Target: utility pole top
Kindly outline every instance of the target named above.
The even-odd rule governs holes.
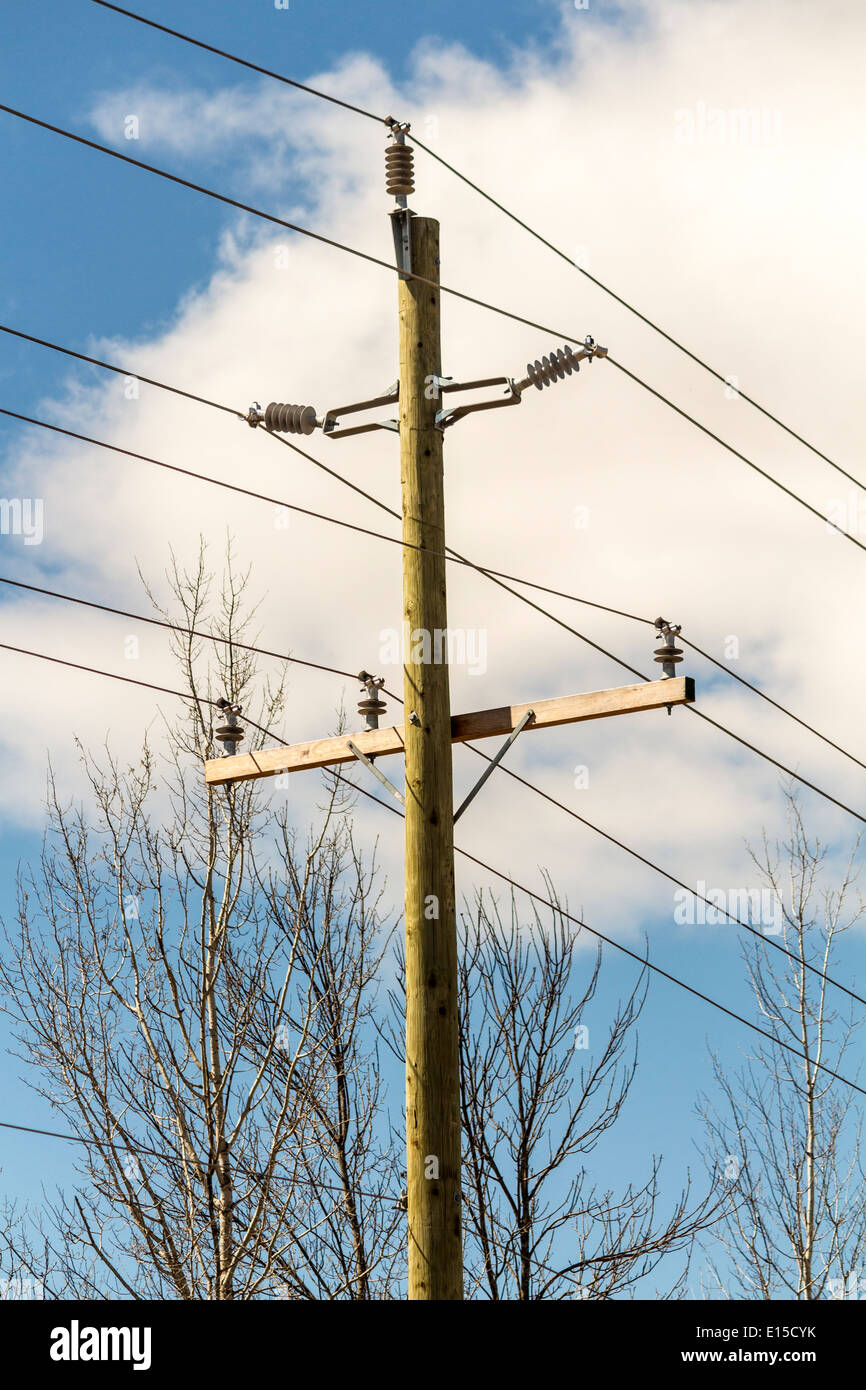
[[[563,345],[526,364],[525,375],[497,375],[461,382],[443,374],[441,361],[439,223],[411,211],[408,200],[415,190],[412,147],[407,142],[409,125],[388,117],[390,136],[385,153],[386,191],[395,200],[390,215],[394,244],[399,323],[399,378],[376,395],[319,413],[312,404],[252,403],[245,419],[251,428],[308,436],[319,430],[332,442],[383,429],[399,438],[402,515],[403,622],[410,641],[403,655],[404,724],[382,727],[384,678],[361,669],[358,711],[365,727],[357,733],[240,754],[239,707],[222,700],[226,723],[217,730],[226,755],[205,762],[206,784],[213,786],[353,762],[374,776],[405,808],[406,1192],[399,1208],[407,1213],[409,1299],[458,1301],[463,1297],[461,1151],[457,949],[453,829],[519,736],[553,726],[688,704],[695,699],[693,680],[675,675],[683,651],[675,644],[681,628],[660,617],[655,625],[660,643],[653,658],[662,666],[662,679],[612,689],[543,699],[451,715],[447,655],[446,545],[443,450],[447,430],[472,413],[520,405],[531,387],[540,392],[579,373],[580,365],[608,354],[589,334],[579,346]],[[506,738],[458,809],[453,808],[452,743],[495,736]],[[376,760],[402,754],[405,760],[403,792],[382,772]],[[452,402],[455,396],[492,390],[495,395]],[[344,418],[370,413],[376,417],[345,425]]]

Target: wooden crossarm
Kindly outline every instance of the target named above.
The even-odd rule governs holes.
[[[692,702],[695,698],[694,681],[691,677],[676,677],[617,688],[524,703],[451,716],[452,743],[510,734],[528,710],[535,712],[525,731]],[[350,739],[365,755],[378,757],[403,752],[404,732],[401,725],[374,730],[368,730],[276,748],[259,750],[205,761],[205,780],[210,786],[357,761],[348,746]]]

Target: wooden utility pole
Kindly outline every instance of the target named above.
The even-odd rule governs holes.
[[[277,432],[309,434],[319,427],[332,441],[380,429],[399,432],[402,485],[404,725],[379,728],[381,679],[363,670],[358,676],[367,698],[358,705],[368,727],[359,732],[241,754],[236,751],[243,734],[231,705],[224,757],[205,761],[206,783],[216,785],[359,761],[405,805],[406,1125],[409,1299],[458,1301],[463,1298],[460,1094],[456,923],[453,827],[522,731],[672,706],[694,701],[694,682],[675,673],[683,652],[674,645],[679,629],[661,618],[655,621],[662,643],[654,658],[663,666],[664,679],[608,690],[542,699],[530,705],[507,705],[451,716],[449,691],[443,460],[443,432],[472,412],[519,405],[530,386],[540,390],[577,372],[581,362],[608,355],[590,336],[576,351],[568,345],[528,364],[524,378],[494,377],[463,383],[441,378],[439,224],[411,213],[406,199],[414,190],[411,151],[404,140],[408,127],[389,119],[393,143],[386,152],[386,185],[397,200],[392,219],[398,280],[400,381],[380,396],[317,414],[313,407],[273,402],[264,410],[254,402],[246,418],[250,425]],[[453,806],[451,744],[505,734],[507,738],[459,808]],[[399,419],[343,425],[343,417],[399,401]],[[402,794],[372,760],[405,753],[405,789]],[[440,395],[501,387],[499,397],[444,408]]]
[[[441,369],[439,290],[417,278],[398,280],[400,331],[400,442],[403,532],[403,612],[405,732],[405,899],[407,1179],[410,1299],[459,1300],[463,1296],[460,1169],[461,1156],[456,921],[454,874],[452,766],[447,629],[443,461],[443,433],[436,427]],[[410,217],[412,272],[439,285],[439,224],[431,218]]]

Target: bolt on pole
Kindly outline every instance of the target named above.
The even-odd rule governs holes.
[[[454,873],[452,759],[447,638],[443,456],[443,436],[435,424],[441,368],[439,289],[415,279],[398,280],[400,331],[400,434],[403,535],[403,576],[405,751],[406,1106],[409,1298],[413,1300],[459,1300],[463,1298],[457,948]],[[439,282],[439,225],[434,219],[408,216],[412,272],[429,281]]]

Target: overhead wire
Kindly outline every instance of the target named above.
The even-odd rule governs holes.
[[[574,335],[566,334],[460,290],[410,271],[403,272],[393,263],[229,196],[114,149],[1,102],[0,111],[33,125],[144,171],[278,226],[384,269],[396,276],[404,277],[429,286],[442,293],[497,314],[510,320],[553,336],[575,340]]]
[[[36,425],[165,469],[236,492],[240,494],[403,547],[421,550],[425,547],[352,523],[259,493],[222,480],[153,458],[5,408],[0,407],[0,413],[28,424]],[[824,790],[795,770],[782,763],[722,724],[718,723],[692,705],[687,705],[690,711],[760,757],[861,822],[866,824],[866,816]],[[644,673],[526,596],[511,588],[501,580],[492,577],[494,583],[643,682],[649,679]],[[446,547],[458,561],[491,579],[487,570]],[[294,450],[318,465],[319,461],[297,446],[285,441]],[[368,495],[383,510],[390,511],[385,504]]]
[[[640,966],[661,976],[741,1024],[810,1065],[825,1072],[852,1089],[866,1095],[866,1089],[838,1073],[824,1063],[808,1057],[790,1044],[768,1032],[703,992],[617,941],[601,932],[565,909],[560,903],[546,898],[499,869],[475,856],[460,846],[454,845],[455,853],[498,878],[555,914],[577,926],[628,956]],[[334,777],[345,782],[353,789],[404,820],[404,814],[397,807],[382,801],[379,797],[347,779],[344,775],[334,772]]]
[[[191,190],[385,269],[393,274],[403,276],[518,323],[567,340],[579,341],[578,335],[562,332],[457,289],[408,271],[402,271],[392,263],[221,193],[123,153],[0,102],[0,111]],[[866,553],[866,545],[749,458],[608,354],[605,359],[643,388],[676,412],[837,533]]]
[[[673,401],[630,370],[608,353],[606,360],[618,370],[726,450],[822,522],[833,532],[847,539],[862,551],[866,552],[866,545],[849,532],[839,526],[829,517],[725,440]]]
[[[563,261],[722,384],[727,385],[729,379],[634,305],[589,271],[427,144],[413,130],[412,143]],[[140,14],[105,0],[91,0],[95,4],[243,67],[313,96],[361,115],[379,124],[388,125],[393,118],[380,116],[370,110],[348,102],[185,33],[168,27]],[[866,485],[738,386],[736,394],[769,420],[859,488],[866,490]]]
[[[740,926],[765,944],[775,949],[846,994],[857,1002],[866,1006],[866,997],[861,996],[842,982],[828,975],[818,967],[805,961],[768,935],[688,885],[653,860],[642,854],[547,792],[536,783],[525,778],[500,761],[496,770],[503,773],[611,843],[715,911],[720,912],[733,924]],[[493,762],[491,758],[473,743],[463,742],[465,746],[488,762]]]
[[[611,938],[609,938],[585,922],[573,916],[557,905],[545,899],[530,889],[511,878],[502,871],[474,857],[467,851],[455,845],[455,851],[484,869],[502,879],[519,891],[523,892],[533,899],[555,911],[559,912],[568,919],[619,950],[623,951],[641,964],[645,964],[650,969],[682,987],[727,1014],[731,1017],[756,1031],[780,1046],[785,1047],[802,1059],[802,1054],[778,1039],[774,1039],[771,1035],[729,1009],[675,976],[670,974],[652,963],[647,959],[639,956]],[[215,705],[215,701],[210,700],[205,697],[191,695],[189,692],[181,692],[174,689],[157,685],[134,678],[122,676],[65,659],[54,657],[44,653],[36,652],[5,643],[0,643],[0,650],[7,650],[17,654],[21,654],[44,660],[103,677],[120,681],[163,693],[170,694],[194,703],[201,699],[203,703]],[[393,808],[336,772],[334,775],[340,780],[348,781],[349,786],[353,789],[374,800],[402,817],[402,813]],[[837,1079],[854,1088],[866,1095],[866,1090],[856,1085],[823,1064],[815,1062],[815,1065],[826,1071]],[[835,985],[839,983],[826,976],[827,982]],[[261,730],[273,737],[278,737],[265,728]],[[637,852],[629,850],[627,851],[638,858],[642,858]],[[605,832],[598,831],[607,838],[614,839]],[[839,985],[847,993],[851,994],[853,992]],[[547,799],[552,800],[546,793],[540,792]],[[570,811],[569,814],[574,814],[576,819],[583,819]],[[694,892],[683,884],[682,886],[690,892]],[[613,841],[622,847],[627,848],[617,841]],[[665,877],[672,878],[672,876],[665,873]],[[557,803],[563,810],[562,803]],[[740,922],[740,925],[746,926],[747,924]],[[593,830],[599,827],[592,826]],[[252,720],[246,721],[253,724]],[[253,725],[257,728],[262,726]],[[541,790],[533,787],[534,790]]]
[[[21,581],[0,575],[0,582],[31,593],[71,603],[187,635],[234,647],[287,662],[352,679],[359,679],[355,674],[335,667],[295,657],[202,630],[185,626]],[[722,912],[728,919],[792,958],[796,959],[791,952],[730,912],[714,903],[653,861],[627,845],[539,787],[500,763],[499,770],[636,859],[710,907]],[[866,1000],[838,981],[806,963],[806,967],[865,1006]],[[476,745],[467,741],[463,745],[489,763],[491,758]],[[162,687],[150,687],[147,682],[134,682],[191,700],[192,695]],[[86,667],[91,674],[102,674],[113,678],[113,674]],[[402,698],[383,687],[386,693],[402,705]],[[45,659],[55,659],[20,649],[21,654],[40,655]]]
[[[1,323],[0,331],[129,379],[134,379],[232,415],[244,422],[247,417],[241,410],[209,399],[167,383],[88,355]],[[680,635],[679,640],[717,667],[844,756],[866,770],[866,764],[854,755],[693,641]],[[487,566],[478,566],[485,574],[510,581],[556,597],[652,627],[654,619],[582,597],[566,591]],[[266,431],[273,438],[298,452],[325,472],[397,519],[400,515],[346,477],[274,432]],[[9,410],[9,415],[46,428],[54,428],[47,423]],[[457,563],[469,563],[452,554],[448,558]]]
[[[93,0],[93,3],[204,50],[210,52],[251,70],[330,103],[366,117],[379,124],[383,123],[384,119],[364,108],[295,80],[172,28],[106,0]]]
[[[777,1045],[787,1048],[788,1051],[793,1052],[800,1060],[808,1060],[794,1048],[726,1008],[725,1006],[690,986],[680,979],[666,972],[647,960],[628,950],[628,948],[626,948],[616,941],[614,941],[604,936],[568,913],[558,905],[542,898],[526,887],[490,865],[484,863],[458,847],[458,852],[473,863],[498,876],[518,891],[524,892],[530,897],[556,911],[577,924],[579,927],[589,930],[591,933],[629,955],[642,966],[660,973],[667,979],[687,990],[746,1026],[749,1027]],[[44,128],[80,142],[94,148],[166,178],[208,195],[272,221],[278,221],[282,226],[371,261],[375,263],[394,270],[388,263],[367,255],[354,249],[303,228],[294,225],[221,195],[189,181],[169,174],[167,172],[145,164],[67,131],[63,130],[61,128],[50,125],[48,122],[39,121],[35,118],[14,110],[13,108],[0,105],[0,109],[7,111],[8,113],[29,121]],[[523,222],[501,204],[499,203],[460,172],[431,150],[414,136],[415,142],[435,159],[444,165],[483,196],[496,206],[510,218],[585,275],[606,293],[610,295],[635,314],[652,328],[721,382],[727,379],[657,325],[574,262],[551,243]],[[830,519],[695,419],[695,418],[677,406],[669,399],[631,372],[615,359],[609,358],[618,369],[744,462],[751,468],[755,469],[762,476],[822,520],[829,526],[859,546],[859,548],[866,550],[866,546],[863,545],[857,539],[834,524]],[[211,45],[192,39],[190,37],[153,21],[148,20],[141,16],[115,5],[108,3],[108,0],[94,0],[94,3],[102,5],[104,8],[111,9],[151,26],[151,27],[162,30],[163,32],[185,40],[200,47],[236,62],[242,63],[244,66],[270,77],[276,78],[313,95],[332,102],[377,121],[380,119],[370,112],[310,87],[307,87],[305,84],[302,84],[230,54]],[[812,789],[862,820],[864,818],[801,777],[799,777],[799,774],[791,773],[792,771],[722,725],[695,709],[691,712],[696,713],[716,728],[732,737],[759,756],[766,758],[783,771],[797,777]],[[850,474],[745,393],[738,390],[737,394],[859,487],[865,486]],[[848,757],[851,757],[856,762],[860,761],[807,724],[715,658],[702,651],[693,643],[688,644],[730,675],[771,703]],[[437,286],[442,292],[456,294],[463,299],[466,299],[467,301],[501,314],[505,316],[546,332],[554,331],[468,295],[452,290],[445,286]],[[179,696],[182,698],[191,699],[190,695],[136,680],[129,677],[115,676],[112,672],[95,671],[93,667],[80,666],[78,663],[62,662],[65,665],[75,666],[77,668]],[[538,609],[542,614],[565,627],[582,640],[587,641],[599,651],[604,651],[604,649],[599,647],[583,635],[567,625],[562,623],[553,615],[533,603],[532,606]],[[822,1063],[813,1063],[821,1069],[832,1075],[836,1079],[860,1091],[861,1093],[866,1094],[864,1090]],[[489,571],[456,554],[456,552],[453,553],[455,558],[461,563],[476,568],[487,576],[499,575],[501,572]],[[167,389],[173,389],[179,395],[184,395],[191,399],[215,406],[220,409],[229,410],[228,408],[206,400],[190,393],[179,390],[177,388],[166,388]],[[625,662],[605,651],[604,654],[612,658],[615,661],[633,674],[637,674],[641,679],[648,679]],[[70,597],[56,594],[51,591],[38,589],[37,586],[19,584],[19,587],[34,589],[36,592],[42,592],[42,593],[48,593],[52,597]],[[43,423],[10,411],[4,411],[3,413],[28,422],[36,424]],[[70,354],[79,357],[81,360],[93,362],[94,365],[110,366],[92,358],[86,358],[83,354]],[[586,824],[592,824],[583,820],[585,819],[570,811],[568,808],[561,803],[554,801],[554,803]],[[51,658],[42,653],[34,653],[34,652],[26,652],[25,654],[53,661],[58,661],[58,658]],[[116,446],[110,446],[110,445],[104,445],[102,441],[88,439],[83,436],[76,436],[85,439],[85,442],[101,445],[101,446],[111,448]],[[336,671],[336,668],[328,668],[328,667],[319,667],[319,669],[329,670],[344,676],[350,673]],[[144,459],[144,456],[133,454],[131,451],[117,450],[130,456]],[[572,595],[561,595],[578,602],[589,602]],[[515,579],[513,576],[504,576],[512,579],[514,582],[532,584],[532,581],[526,581],[526,580]],[[6,650],[23,651],[23,649],[11,647],[6,644],[0,644]],[[511,776],[516,776],[518,781],[521,781],[522,783],[525,780],[512,773],[507,768],[501,768]],[[161,385],[161,383],[150,381],[150,379],[144,377],[137,378],[150,383],[149,384],[154,384],[154,385]],[[648,621],[626,613],[620,613],[621,616],[635,617],[638,621]],[[636,853],[621,844],[621,842],[615,840],[613,842],[621,846],[620,847],[625,848],[629,853]],[[97,607],[97,608],[103,608],[104,609],[105,605],[89,603],[88,606]],[[146,622],[158,622],[159,620],[145,618],[139,619]],[[309,662],[298,662],[298,664],[303,664],[303,665],[310,665],[310,666],[317,666],[317,663],[309,663]],[[379,802],[380,805],[386,805],[386,809],[396,811],[396,808],[386,805],[386,803]],[[365,794],[378,802],[380,799],[364,791]],[[533,790],[541,791],[532,784],[524,783],[524,785],[532,786]],[[473,751],[480,753],[483,758],[487,756],[481,753],[481,750],[473,748]],[[592,607],[605,608],[604,605],[590,604]],[[151,459],[144,460],[152,463],[159,463],[160,461]],[[598,832],[606,836],[606,838],[614,839],[603,831]],[[244,418],[240,412],[230,411],[230,412]],[[64,1137],[65,1138],[76,1138],[80,1136],[57,1136],[57,1137]],[[394,540],[390,537],[381,536],[380,539]],[[525,595],[514,594],[525,601]],[[652,864],[659,872],[666,873],[659,869],[657,865]],[[768,941],[768,944],[778,946],[778,943]],[[14,1128],[27,1128],[21,1126],[5,1126]],[[73,434],[65,430],[60,430],[61,433]],[[182,469],[176,469],[179,472],[188,472],[188,470],[182,470]],[[212,482],[219,482],[214,479],[204,479]],[[10,582],[14,584],[18,582],[2,580],[1,582]],[[620,612],[609,608],[605,611]],[[196,475],[195,473],[190,476],[203,477],[204,475]],[[213,638],[213,634],[201,634]],[[537,588],[545,587],[539,585],[531,585]],[[18,336],[27,337],[30,335],[18,334]],[[31,339],[37,343],[43,340]],[[122,612],[122,610],[108,610],[108,611],[115,611],[115,612]],[[564,337],[574,336],[573,335],[559,335]],[[652,863],[644,858],[643,862]],[[294,509],[299,511],[306,511],[299,508]],[[417,279],[423,279],[423,277],[412,277]],[[247,491],[243,489],[234,489],[239,491]],[[164,623],[161,626],[172,626]],[[318,464],[319,460],[311,460]],[[171,465],[161,465],[161,466],[171,467]],[[510,589],[507,592],[516,593]],[[216,703],[212,701],[206,701],[207,703]],[[363,791],[360,787],[355,790]],[[281,439],[280,442],[289,443]],[[14,333],[15,330],[6,330]],[[556,592],[557,591],[547,590],[548,592]],[[592,826],[591,828],[598,829],[598,827]],[[668,874],[665,877],[673,878]],[[672,881],[679,883],[675,878]],[[306,457],[312,458],[310,455],[305,455]],[[124,614],[124,616],[137,616]],[[747,924],[740,922],[745,927]],[[265,729],[264,732],[271,733]],[[342,478],[342,481],[349,481]],[[686,885],[679,885],[686,888]],[[544,797],[546,793],[541,793]],[[839,986],[840,988],[845,988],[844,986]],[[48,1133],[47,1131],[42,1131],[43,1133]],[[644,857],[637,855],[638,858]],[[433,283],[428,281],[424,283]],[[355,486],[349,483],[349,486]],[[337,473],[335,476],[340,477]],[[263,499],[263,500],[271,500],[271,499]],[[352,529],[360,529],[360,528],[352,528]],[[505,585],[502,585],[501,587],[506,587]],[[547,799],[554,800],[548,797]],[[754,930],[753,928],[746,929]],[[290,447],[297,447],[297,446],[290,446]],[[303,453],[304,451],[297,451]],[[249,495],[256,495],[256,494],[249,494]],[[286,504],[279,504],[279,505],[286,505]],[[53,428],[59,428],[59,427],[53,427]],[[396,812],[399,815],[399,811]]]
[[[67,659],[61,658],[8,643],[0,642],[0,650],[27,656],[70,668],[86,673],[100,676],[164,694],[168,694],[194,704],[201,703],[220,709],[219,702],[202,695],[182,691],[111,672]],[[245,722],[280,743],[284,742],[281,736],[260,725],[244,714]]]
[[[114,1144],[115,1135],[108,1135],[95,1138],[73,1134],[54,1131],[0,1120],[0,1127],[47,1137],[54,1137],[71,1142],[77,1142],[89,1145],[110,1147]],[[180,1162],[182,1158],[170,1155],[139,1144],[121,1131],[116,1131],[130,1153],[152,1156],[171,1162]],[[292,1175],[285,1179],[300,1186],[314,1187],[318,1190],[343,1192],[344,1189],[332,1184],[319,1183]],[[394,1194],[369,1192],[361,1189],[352,1188],[356,1195],[379,1200],[394,1200]],[[246,1174],[241,1170],[241,1176],[261,1179],[265,1174]]]
[[[209,631],[174,623],[169,620],[134,612],[82,597],[0,575],[0,583],[39,595],[71,603],[186,635],[277,659],[284,662],[356,680],[356,674],[332,666],[292,656]]]

